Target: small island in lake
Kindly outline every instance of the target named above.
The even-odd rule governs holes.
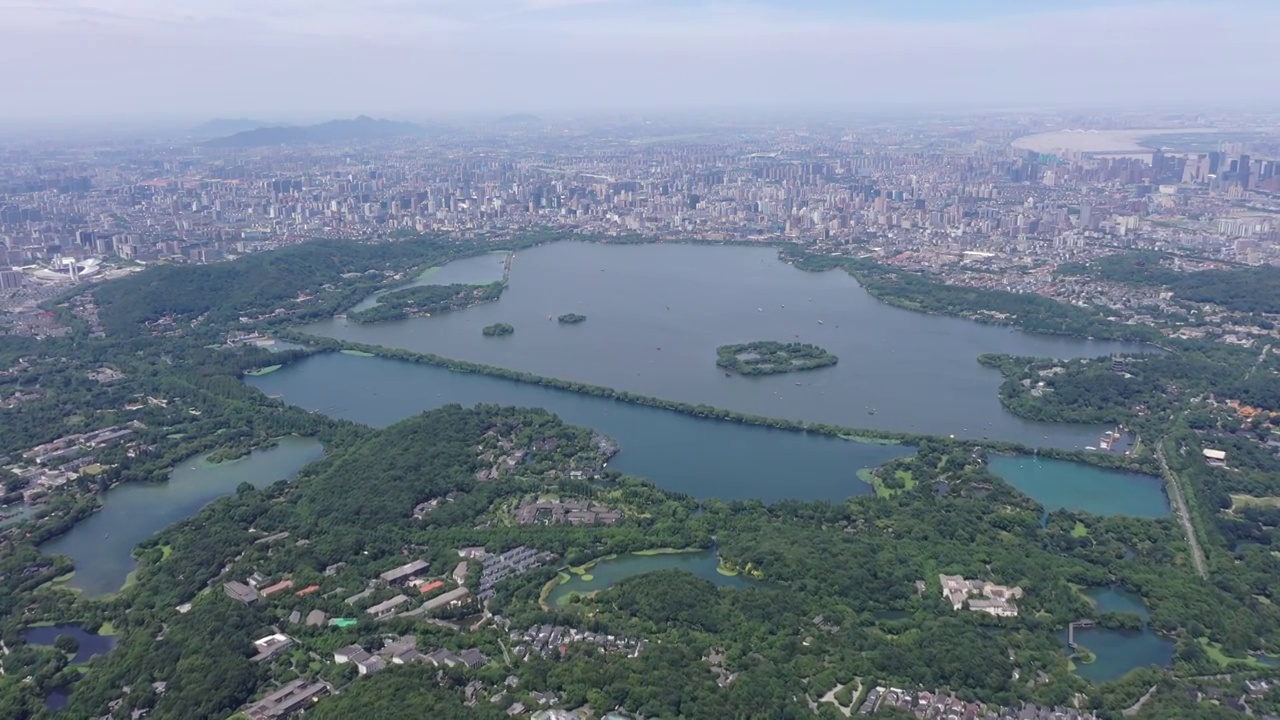
[[[785,343],[773,341],[757,341],[748,343],[724,345],[717,348],[717,367],[743,375],[760,375],[784,373],[813,369],[835,365],[838,361],[838,357],[820,346],[804,343]]]
[[[586,316],[575,313],[567,313],[559,316],[557,319],[560,324],[577,324],[586,320]]]
[[[492,337],[510,335],[514,333],[514,327],[506,323],[496,323],[491,325],[485,326],[482,330],[482,335]]]
[[[461,284],[412,286],[389,292],[379,297],[376,305],[365,309],[347,313],[347,320],[358,323],[374,323],[423,316],[458,310],[499,299],[506,286],[502,281],[479,285]]]

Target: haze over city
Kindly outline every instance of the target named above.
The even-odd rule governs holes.
[[[274,121],[318,120],[363,113],[409,119],[491,113],[757,109],[779,111],[1088,104],[1186,106],[1190,103],[1243,107],[1276,102],[1280,95],[1260,40],[1280,29],[1280,8],[1268,0],[1052,2],[922,0],[918,2],[585,0],[0,0],[0,64],[9,69],[3,120],[192,119],[248,115]]]
[[[1280,720],[1280,85],[1273,77],[1277,0],[0,0],[0,53],[7,100],[0,108],[0,718],[17,720],[725,720]]]

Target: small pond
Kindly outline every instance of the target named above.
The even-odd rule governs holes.
[[[757,582],[743,576],[722,574],[718,570],[719,562],[715,550],[703,550],[694,552],[668,553],[646,555],[638,554],[629,554],[601,561],[587,568],[584,574],[571,574],[568,580],[554,587],[547,598],[548,605],[563,605],[569,603],[575,594],[597,592],[608,589],[628,578],[653,571],[671,569],[684,570],[722,587],[745,587]]]
[[[71,660],[72,664],[84,663],[94,656],[105,655],[115,647],[117,641],[115,637],[87,632],[79,624],[69,624],[65,625],[40,626],[23,629],[23,638],[28,644],[36,646],[53,646],[57,636],[68,635],[76,639],[79,645],[77,652]]]
[[[1075,663],[1076,674],[1092,682],[1101,683],[1118,679],[1134,669],[1150,666],[1166,667],[1171,664],[1174,652],[1174,641],[1156,633],[1147,625],[1140,631],[1119,631],[1094,627],[1075,630],[1076,642],[1096,655],[1096,660],[1090,663]],[[1126,612],[1139,614],[1145,622],[1149,619],[1149,613],[1141,597],[1114,586],[1086,589],[1083,593],[1093,601],[1098,612]],[[1067,646],[1067,632],[1064,628],[1060,635],[1063,646]]]
[[[1171,512],[1162,479],[1154,476],[1100,468],[1082,463],[1036,457],[991,455],[988,468],[995,474],[1045,507],[1045,513],[1060,509],[1086,512],[1101,516],[1123,515],[1150,518],[1168,517]]]

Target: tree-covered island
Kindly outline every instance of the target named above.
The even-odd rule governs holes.
[[[768,375],[815,369],[835,365],[839,358],[820,346],[806,343],[784,343],[773,341],[755,341],[747,343],[724,345],[717,348],[717,367],[743,375]]]
[[[346,314],[349,320],[359,323],[372,323],[409,318],[459,310],[479,304],[497,300],[505,289],[505,284],[499,281],[481,285],[459,284],[415,286],[392,291],[382,295],[375,306]]]
[[[507,323],[496,323],[486,326],[482,330],[482,334],[487,337],[496,337],[505,336],[513,334],[515,330],[513,326]]]
[[[567,313],[558,316],[557,321],[561,324],[577,324],[587,320],[586,316],[578,313]]]

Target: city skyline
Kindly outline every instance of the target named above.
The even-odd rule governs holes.
[[[1037,4],[1033,9],[1002,0],[955,4],[926,0],[911,3],[743,2],[604,0],[375,0],[371,2],[88,0],[0,0],[0,61],[25,70],[12,79],[11,96],[22,99],[0,112],[0,120],[191,119],[248,115],[278,123],[364,114],[410,119],[513,112],[714,111],[741,109],[784,111],[1091,105],[1269,105],[1280,101],[1280,92],[1266,77],[1265,64],[1242,52],[1219,50],[1280,24],[1280,10],[1259,0]]]

